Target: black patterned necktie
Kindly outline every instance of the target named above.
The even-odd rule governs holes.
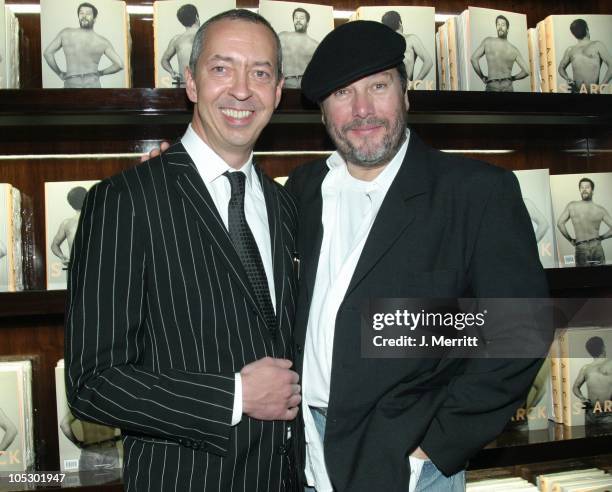
[[[231,196],[228,206],[228,226],[229,234],[249,279],[259,306],[271,331],[276,328],[276,320],[266,275],[261,257],[255,240],[246,220],[244,209],[246,175],[241,171],[233,172],[228,171],[223,174],[228,178],[231,186]]]

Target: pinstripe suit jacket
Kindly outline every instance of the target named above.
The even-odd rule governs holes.
[[[291,358],[292,330],[296,292],[293,264],[296,212],[291,196],[257,169],[266,199],[272,249],[278,328],[270,333],[225,227],[194,164],[181,144],[176,144],[159,157],[107,179],[92,188],[84,203],[71,257],[65,346],[67,395],[71,408],[77,417],[122,428],[124,439],[124,483],[126,490],[272,491],[286,490],[290,469],[286,422],[262,422],[244,416],[238,426],[230,426],[234,396],[234,374],[246,364],[266,356]]]

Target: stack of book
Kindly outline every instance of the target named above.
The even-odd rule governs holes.
[[[447,90],[502,92],[530,92],[532,70],[529,65],[529,52],[526,16],[524,14],[485,8],[469,7],[459,15],[449,17],[438,30],[439,48],[438,62],[440,66],[441,80],[440,89]]]
[[[18,189],[7,183],[0,183],[0,292],[5,291],[16,291],[23,290],[22,246],[21,227],[22,223],[21,218],[21,194]]]
[[[602,492],[609,491],[612,486],[612,476],[603,470],[596,468],[586,468],[586,469],[566,471],[539,475],[537,481],[538,490],[542,492]]]
[[[542,58],[539,66],[541,71],[542,92],[597,94],[612,94],[612,22],[612,15],[574,14],[570,15],[550,15],[537,24],[539,51]]]
[[[476,481],[474,482],[468,482],[466,485],[466,492],[495,492],[528,491],[538,491],[537,487],[521,477],[511,477],[509,478],[502,478]]]

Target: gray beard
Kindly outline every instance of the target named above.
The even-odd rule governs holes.
[[[347,163],[366,168],[374,168],[388,163],[394,156],[405,139],[406,119],[404,114],[400,112],[400,116],[395,121],[395,125],[390,129],[389,121],[375,118],[369,118],[358,124],[352,123],[344,126],[341,132],[329,123],[326,123],[326,127],[329,134],[336,146],[338,152]],[[366,124],[383,124],[389,130],[378,148],[371,150],[362,150],[354,146],[344,134],[349,130]]]

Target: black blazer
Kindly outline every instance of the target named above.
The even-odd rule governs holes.
[[[286,423],[256,421],[244,415],[238,426],[230,427],[234,396],[234,374],[246,364],[266,356],[291,358],[296,284],[292,266],[296,223],[296,208],[289,194],[257,169],[266,200],[272,248],[278,327],[271,335],[225,227],[200,176],[182,145],[177,143],[159,157],[104,180],[89,191],[82,212],[71,258],[65,344],[67,396],[72,410],[77,417],[122,428],[124,439],[124,483],[127,490],[151,491],[155,490],[246,491],[286,490],[289,468]]]
[[[324,447],[327,470],[337,491],[406,491],[409,481],[409,455],[419,444],[438,468],[448,475],[463,469],[468,459],[501,431],[525,395],[541,363],[539,359],[496,360],[484,359],[368,359],[361,357],[360,312],[363,302],[371,298],[444,297],[547,297],[548,289],[538,254],[532,226],[524,205],[515,175],[498,167],[432,150],[412,131],[405,159],[382,204],[366,242],[336,319],[330,394]],[[303,267],[296,320],[296,366],[301,370],[304,340],[322,236],[321,215],[322,207],[321,184],[328,170],[323,159],[294,170],[286,186],[298,198],[298,245]]]

